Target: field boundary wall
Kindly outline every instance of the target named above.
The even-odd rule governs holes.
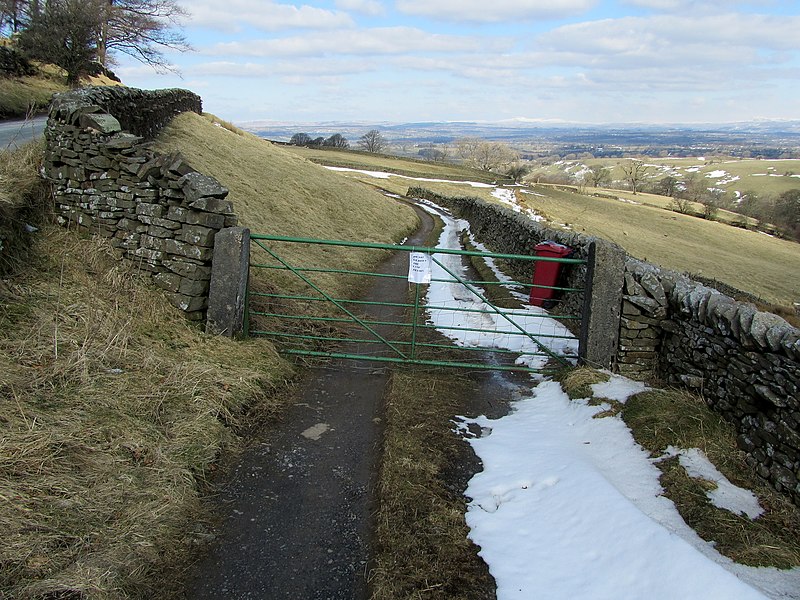
[[[201,98],[190,91],[175,89],[148,91],[122,87],[91,87],[55,96],[45,131],[46,147],[42,174],[52,183],[57,218],[62,225],[75,227],[110,239],[120,258],[130,259],[151,273],[155,284],[166,292],[171,302],[193,320],[204,320],[207,308],[215,236],[223,228],[236,226],[238,221],[226,189],[215,179],[197,172],[179,155],[159,154],[152,149],[150,141],[178,114],[189,111],[202,113]]]

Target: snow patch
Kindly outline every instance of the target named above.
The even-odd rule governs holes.
[[[756,496],[750,491],[734,485],[712,464],[701,450],[696,448],[686,449],[680,449],[669,446],[666,450],[665,456],[672,457],[677,456],[681,465],[689,476],[696,479],[702,479],[713,482],[717,487],[705,493],[713,505],[739,515],[743,514],[752,519],[759,517],[764,512]]]

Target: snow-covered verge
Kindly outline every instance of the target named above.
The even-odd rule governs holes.
[[[723,556],[684,523],[673,503],[663,495],[655,462],[634,440],[626,424],[618,417],[594,418],[609,407],[570,400],[557,382],[545,381],[531,390],[531,396],[514,404],[512,413],[496,421],[482,417],[460,423],[462,429],[474,422],[485,434],[468,440],[483,463],[483,471],[472,478],[465,493],[471,499],[466,517],[472,538],[498,583],[498,600],[520,598],[581,599],[697,599],[800,598],[800,568],[788,571],[740,566]],[[727,502],[728,509],[738,513],[752,510],[746,491],[734,489],[745,498],[740,502]],[[714,477],[711,471],[704,471],[704,478]]]
[[[645,598],[649,600],[700,599],[800,598],[800,568],[788,571],[740,566],[723,556],[684,523],[673,503],[663,495],[655,462],[634,440],[625,423],[618,417],[594,418],[609,406],[592,406],[585,400],[572,401],[555,381],[531,381],[531,392],[513,405],[512,413],[500,419],[462,419],[457,425],[483,463],[483,470],[470,481],[466,494],[470,499],[466,518],[471,538],[481,549],[480,553],[497,582],[498,600],[534,598],[612,600]],[[693,449],[672,449],[695,473],[718,482],[726,497],[719,502],[736,513],[757,514],[758,508],[746,491],[729,488]],[[614,375],[608,383],[593,386],[594,395],[622,402],[642,388],[641,384]],[[446,221],[440,241],[441,247],[458,247],[457,231],[469,225],[449,218],[445,212],[431,208]],[[432,283],[427,293],[432,305],[466,301],[453,295],[452,285]],[[466,434],[476,426],[484,433],[477,439]],[[442,333],[456,338],[460,333],[442,329]],[[540,313],[538,322],[541,326],[549,320]],[[431,310],[432,318],[436,324],[436,310]],[[466,344],[475,342],[465,339],[456,342]]]

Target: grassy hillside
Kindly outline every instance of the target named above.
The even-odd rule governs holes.
[[[291,397],[286,382],[295,372],[266,339],[237,342],[207,335],[184,318],[134,265],[117,262],[107,242],[47,225],[32,236],[34,246],[23,272],[0,280],[0,528],[0,597],[25,599],[58,598],[92,598],[103,599],[173,597],[181,593],[180,569],[210,534],[203,528],[202,488],[222,452],[237,449],[241,430],[280,412]],[[242,222],[257,231],[296,235],[396,241],[417,223],[414,212],[365,185],[340,177],[256,138],[216,126],[212,119],[188,114],[178,120],[159,140],[163,149],[182,150],[194,166],[227,184]],[[22,206],[28,201],[8,197],[8,206]],[[339,256],[332,260],[359,262],[359,257]],[[26,160],[34,176],[37,161]],[[13,197],[14,185],[4,192]]]
[[[444,162],[434,162],[388,155],[349,150],[325,148],[312,148],[287,145],[283,147],[289,152],[321,164],[332,166],[368,170],[377,170],[417,177],[439,178],[446,179],[468,179],[481,182],[490,183],[504,178],[492,173]]]
[[[730,193],[755,191],[760,195],[776,195],[792,189],[800,189],[800,160],[796,159],[785,160],[733,159],[728,157],[666,158],[647,158],[643,161],[650,167],[645,179],[645,183],[654,183],[667,176],[671,176],[683,181],[690,173],[696,173],[709,188],[718,188]],[[534,175],[546,176],[567,175],[579,178],[588,169],[593,166],[603,166],[609,169],[615,186],[624,184],[624,175],[620,165],[627,161],[623,159],[588,159],[586,160],[561,160],[535,169]]]
[[[250,228],[255,233],[297,237],[392,243],[402,238],[417,226],[417,218],[412,209],[389,198],[375,189],[324,168],[253,135],[222,123],[212,117],[186,113],[174,120],[158,139],[158,148],[164,152],[179,152],[199,171],[212,175],[228,188],[241,224]],[[295,246],[282,248],[294,257],[298,264],[336,264],[343,268],[363,268],[381,256],[375,253],[350,248]],[[336,277],[320,275],[320,280],[335,291],[340,282]],[[343,279],[341,286],[348,285]]]
[[[18,77],[7,77],[0,73],[0,119],[24,118],[32,114],[46,113],[53,94],[68,91],[65,73],[60,69],[52,65],[34,63],[38,71],[37,75]],[[101,74],[101,76],[85,78],[82,84],[87,85],[122,85]]]
[[[766,235],[645,205],[636,205],[625,202],[544,188],[533,188],[537,195],[519,194],[526,204],[555,222],[569,225],[573,229],[602,237],[618,243],[634,256],[671,269],[718,280],[771,302],[788,306],[800,299],[800,245]]]

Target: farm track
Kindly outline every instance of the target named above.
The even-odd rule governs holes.
[[[249,451],[219,479],[218,500],[223,520],[215,532],[216,540],[196,567],[186,587],[186,598],[357,599],[366,598],[374,481],[379,462],[377,454],[382,440],[383,400],[389,370],[364,361],[346,363],[334,362],[310,370],[298,387],[297,398],[281,422],[272,424],[255,439]],[[367,300],[402,301],[408,291],[405,280],[381,279],[366,292]],[[421,245],[433,228],[433,219],[417,208],[423,226],[406,242],[411,245]],[[379,270],[389,273],[405,273],[405,253],[398,253],[386,260]],[[385,319],[387,312],[401,309],[378,306],[379,313],[371,316]]]

